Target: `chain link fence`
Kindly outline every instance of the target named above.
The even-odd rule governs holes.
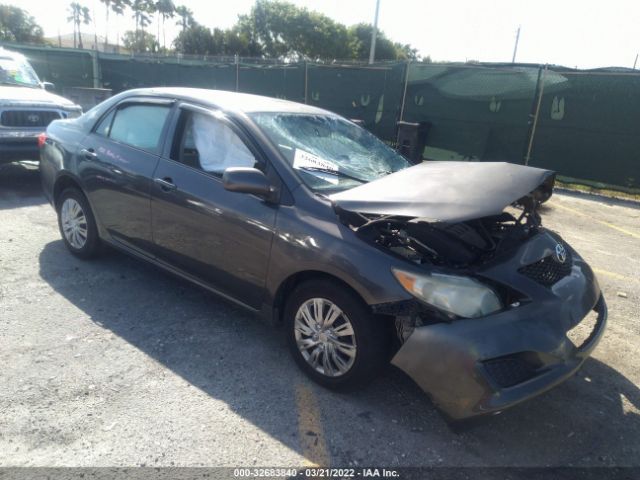
[[[27,56],[42,79],[55,83],[58,90],[73,86],[110,88],[114,93],[132,88],[155,86],[186,86],[239,91],[281,98],[314,105],[362,122],[370,131],[391,144],[396,142],[398,121],[422,123],[429,126],[423,158],[431,160],[506,161],[551,169],[570,180],[597,186],[612,187],[636,193],[640,187],[640,72],[622,69],[579,70],[525,64],[428,64],[413,62],[383,62],[372,65],[349,63],[279,63],[261,59],[107,54],[93,51],[5,44],[6,48],[20,52]]]

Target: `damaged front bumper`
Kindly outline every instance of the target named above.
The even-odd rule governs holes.
[[[606,303],[591,268],[574,251],[571,274],[548,289],[519,277],[513,279],[523,289],[530,288],[532,300],[518,307],[482,318],[457,320],[416,327],[393,358],[392,363],[407,373],[424,390],[429,393],[436,405],[454,421],[499,411],[545,392],[573,375],[592,352],[604,332],[607,316]],[[569,338],[576,328],[586,327],[590,323],[580,342]],[[548,235],[539,242],[555,242],[559,237]]]

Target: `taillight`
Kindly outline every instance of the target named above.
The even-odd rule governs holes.
[[[47,138],[46,133],[42,132],[44,133],[39,134],[37,138],[39,148],[43,148],[46,142]]]

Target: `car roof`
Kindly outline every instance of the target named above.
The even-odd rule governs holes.
[[[281,99],[230,91],[194,88],[172,87],[159,87],[128,90],[126,96],[167,96],[193,102],[208,104],[223,110],[243,113],[266,112],[304,113],[311,114],[336,115],[328,111],[316,107]]]
[[[4,49],[3,47],[0,47],[0,57],[3,58],[8,58],[18,60],[25,59],[25,56],[18,52]]]

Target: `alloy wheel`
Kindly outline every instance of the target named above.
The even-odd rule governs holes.
[[[301,304],[295,316],[294,327],[296,344],[301,355],[312,368],[323,375],[331,377],[338,377],[347,373],[355,362],[357,350],[355,333],[353,327],[346,314],[335,304],[329,300],[321,298],[312,298]]]
[[[86,216],[79,202],[72,198],[68,198],[64,200],[61,209],[61,221],[63,233],[69,244],[74,248],[79,250],[83,248],[87,241],[88,230]]]

